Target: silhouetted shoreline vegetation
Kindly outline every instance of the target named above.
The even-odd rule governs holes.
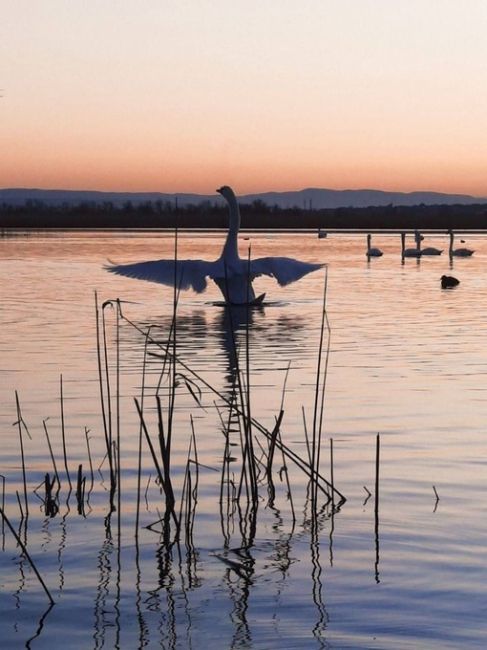
[[[20,205],[0,204],[0,228],[51,228],[55,229],[78,228],[127,228],[131,229],[162,228],[223,228],[227,227],[228,217],[226,206],[208,202],[178,206],[171,202],[152,201],[136,204],[129,201],[120,206],[110,202],[86,202],[75,204],[50,205],[36,200]],[[327,229],[463,229],[487,229],[487,204],[453,205],[383,206],[362,208],[348,207],[311,210],[297,207],[285,208],[269,205],[257,199],[250,204],[240,203],[242,228],[263,229],[277,228],[288,229],[317,228]]]

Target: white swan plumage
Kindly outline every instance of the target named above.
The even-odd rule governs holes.
[[[376,247],[372,247],[371,245],[371,241],[372,237],[370,233],[367,236],[367,247],[366,256],[369,257],[379,257],[383,255],[383,254],[382,250]]]
[[[422,253],[421,252],[421,243],[420,245],[421,239],[418,237],[416,237],[416,248],[405,248],[405,240],[406,236],[404,232],[401,235],[401,252],[402,258],[409,257],[420,258]]]
[[[442,254],[443,250],[433,247],[426,247],[421,249],[421,255],[424,256],[437,256]]]
[[[298,280],[307,274],[323,267],[322,263],[310,263],[286,257],[266,257],[253,260],[240,259],[238,252],[238,235],[240,227],[240,214],[237,200],[233,191],[229,186],[223,186],[217,190],[227,201],[229,208],[229,227],[225,243],[220,257],[213,262],[202,260],[177,260],[165,259],[127,264],[106,266],[107,271],[133,278],[150,281],[170,286],[175,285],[183,290],[191,289],[200,294],[207,288],[207,278],[212,279],[220,289],[226,302],[232,304],[247,304],[261,301],[264,296],[255,297],[252,281],[258,276],[263,275],[274,277],[280,286],[284,286]]]
[[[442,254],[443,250],[435,247],[430,246],[430,247],[421,248],[421,256],[437,256]],[[420,242],[424,240],[424,237],[420,234],[418,230],[415,231],[415,236],[416,242],[420,241]]]
[[[467,248],[461,248],[455,249],[453,248],[454,242],[454,234],[452,230],[449,231],[450,240],[449,249],[449,257],[455,256],[460,257],[469,257],[473,255],[474,252],[475,251]]]

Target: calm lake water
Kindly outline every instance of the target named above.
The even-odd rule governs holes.
[[[172,316],[172,289],[110,274],[102,269],[108,259],[123,262],[172,257],[174,243],[171,235],[76,232],[0,238],[0,387],[1,473],[5,478],[5,513],[27,547],[56,604],[53,608],[9,528],[3,530],[0,558],[0,646],[7,648],[138,648],[484,648],[487,635],[487,238],[477,235],[466,239],[476,255],[450,263],[448,256],[401,260],[399,235],[374,235],[374,245],[383,249],[384,257],[367,261],[365,235],[333,235],[321,240],[310,234],[252,234],[240,242],[242,257],[251,243],[253,257],[281,255],[328,263],[326,302],[331,331],[321,449],[321,474],[330,479],[330,442],[333,438],[334,483],[347,500],[339,509],[324,508],[312,522],[306,476],[290,462],[288,467],[292,501],[288,497],[281,453],[274,462],[275,502],[269,505],[266,483],[260,482],[255,531],[248,516],[220,496],[225,439],[222,431],[235,378],[232,329],[213,285],[205,294],[181,293],[177,314],[178,387],[176,391],[171,461],[178,513],[193,426],[200,472],[191,534],[167,550],[160,531],[164,504],[147,441],[143,436],[139,536],[135,535],[140,420],[133,398],[143,400],[146,425],[157,447],[156,390],[163,362],[160,348],[144,339],[147,331],[162,345],[168,338]],[[283,401],[282,441],[303,458],[307,456],[303,411],[308,432],[312,427],[325,274],[319,271],[284,289],[267,277],[255,280],[257,291],[267,293],[265,307],[251,311],[248,336],[251,415],[271,431]],[[105,307],[114,436],[120,434],[121,508],[110,515],[110,484],[99,390],[96,337],[95,290],[100,304],[120,298],[124,319],[119,319],[119,391],[116,376],[117,310]],[[216,259],[221,248],[222,236],[182,234],[179,241],[179,258]],[[46,429],[61,482],[54,512],[45,512],[44,475],[53,471]],[[25,509],[15,391],[29,435],[23,430],[29,517],[22,519],[19,504]],[[60,389],[61,374],[67,460],[74,487],[69,495],[63,458]],[[239,434],[233,432],[229,480],[239,481]],[[236,316],[233,325],[240,347],[240,362],[245,369],[245,316]],[[77,512],[76,477],[80,463],[87,482],[83,513]],[[376,433],[381,439],[379,509],[375,509]],[[440,275],[453,273],[462,283],[452,291],[440,290]],[[262,458],[268,442],[254,428],[256,456]],[[448,249],[447,237],[431,236],[426,243]],[[164,377],[160,393],[166,409],[168,380]],[[93,482],[90,473],[87,436],[93,465]]]

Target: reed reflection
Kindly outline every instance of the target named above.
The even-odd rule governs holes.
[[[217,407],[224,438],[224,450],[221,470],[220,493],[220,517],[224,553],[214,555],[226,565],[225,580],[233,606],[230,618],[234,626],[230,647],[247,647],[253,642],[248,617],[249,603],[255,578],[255,561],[253,549],[256,537],[259,501],[258,486],[266,483],[268,492],[268,506],[274,513],[279,523],[275,524],[279,529],[283,520],[275,504],[276,491],[272,478],[275,447],[272,443],[279,439],[282,458],[280,478],[285,477],[286,495],[292,509],[292,531],[284,536],[280,533],[274,546],[275,552],[271,564],[278,569],[285,581],[291,561],[290,556],[291,542],[295,525],[295,519],[291,490],[280,431],[281,414],[276,420],[276,426],[265,446],[261,445],[258,453],[255,447],[251,411],[251,377],[250,350],[252,346],[252,359],[258,356],[259,340],[264,340],[266,349],[274,337],[283,337],[283,327],[280,321],[278,333],[264,318],[265,308],[225,307],[214,321],[215,326],[210,331],[204,314],[199,313],[197,319],[181,317],[178,321],[178,337],[189,337],[193,343],[213,335],[217,340],[226,360],[225,389],[225,401]],[[311,529],[315,531],[312,547],[312,561],[313,599],[320,615],[312,633],[320,642],[328,619],[322,598],[321,571],[317,533],[323,525],[323,515],[316,516],[311,513]],[[173,588],[173,580],[168,581],[171,552],[160,549],[160,584],[166,591]],[[166,625],[171,637],[164,639],[170,646],[174,643],[175,621],[170,614],[174,610],[170,606]],[[299,332],[301,324],[298,319],[290,319],[288,331]],[[239,538],[238,546],[231,545],[236,532]]]
[[[313,520],[311,528],[310,550],[312,567],[311,578],[312,576],[312,596],[314,604],[317,610],[317,617],[314,625],[312,629],[313,636],[318,641],[320,649],[327,647],[326,641],[324,637],[329,621],[329,616],[323,598],[323,593],[322,568],[320,558],[320,548],[319,531],[322,526],[319,516]]]
[[[96,590],[93,613],[94,617],[93,634],[94,648],[98,649],[104,647],[109,646],[114,643],[114,639],[107,638],[107,634],[113,632],[117,617],[110,612],[109,604],[110,600],[110,589],[112,573],[112,556],[114,552],[114,546],[110,529],[107,525],[105,539],[98,553],[97,562],[99,573]]]
[[[54,605],[52,602],[48,607],[42,614],[38,621],[37,628],[35,634],[26,640],[25,645],[25,649],[30,649],[36,645],[33,646],[33,642],[40,638],[43,631],[46,620]]]
[[[288,375],[281,358],[273,356],[272,341],[278,349],[284,335],[289,347],[299,348],[302,324],[301,318],[266,319],[264,308],[219,309],[214,319],[204,312],[175,321],[174,316],[158,326],[158,340],[151,338],[156,326],[125,328],[120,342],[119,320],[123,319],[119,301],[109,301],[117,308],[114,364],[105,361],[103,407],[107,415],[107,457],[110,468],[109,500],[104,511],[104,539],[97,556],[98,575],[93,610],[93,647],[120,647],[124,619],[121,615],[121,498],[122,472],[118,429],[120,390],[120,372],[119,345],[127,351],[131,368],[133,351],[140,348],[140,334],[144,335],[144,353],[142,391],[136,403],[139,417],[139,458],[143,441],[153,463],[151,471],[156,473],[157,497],[165,502],[165,512],[146,528],[159,536],[155,557],[157,584],[145,600],[141,574],[148,565],[147,554],[139,555],[139,530],[136,535],[135,607],[141,647],[148,642],[150,629],[145,610],[157,612],[159,641],[164,647],[191,646],[193,626],[188,592],[203,585],[199,572],[199,556],[194,540],[200,468],[216,471],[200,461],[193,418],[189,414],[190,430],[186,464],[181,464],[173,471],[171,456],[171,429],[178,413],[174,408],[176,391],[188,390],[185,396],[202,406],[202,386],[215,395],[222,425],[224,454],[221,468],[220,491],[220,516],[224,552],[215,555],[226,565],[225,581],[233,603],[231,618],[234,624],[231,647],[241,647],[252,642],[252,627],[248,613],[254,585],[257,581],[258,523],[264,506],[277,519],[270,566],[279,572],[278,592],[288,575],[296,514],[287,463],[291,460],[310,480],[313,491],[318,481],[328,504],[333,487],[284,443],[281,426],[284,410],[285,381],[273,430],[268,430],[255,419],[253,400],[254,375],[266,361],[264,353]],[[201,372],[190,372],[194,366],[176,351],[176,335],[187,352],[189,338],[195,348],[210,343],[218,348],[224,361],[224,370],[217,375],[224,385],[215,389]],[[49,522],[59,514],[59,477],[47,426],[43,423],[53,471],[44,475],[42,501],[45,517],[43,527],[44,535],[50,539]],[[87,428],[84,433],[92,483],[79,463],[75,489],[76,505],[72,512],[84,518],[89,514],[87,498],[95,483]],[[321,613],[318,628],[323,628],[320,557],[313,559],[314,599]],[[65,528],[58,552],[61,592],[65,584],[61,558],[67,545]],[[137,480],[137,504],[140,500],[143,468],[140,459]],[[320,521],[316,497],[312,499],[310,520]],[[289,518],[290,532],[283,533],[284,511]],[[145,365],[150,353],[153,362],[149,370]],[[150,370],[153,374],[150,385],[145,379]],[[108,341],[104,330],[100,340]],[[148,399],[155,400],[149,410]]]
[[[230,568],[226,570],[224,581],[227,586],[230,600],[232,604],[232,610],[230,614],[230,619],[233,625],[233,632],[229,646],[232,650],[238,648],[247,648],[252,646],[252,636],[247,614],[249,609],[249,602],[251,583],[252,585],[251,576],[239,576],[234,579],[235,573]]]

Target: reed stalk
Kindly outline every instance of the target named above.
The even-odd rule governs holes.
[[[82,468],[82,464],[78,464],[77,480],[76,495],[78,506],[78,512],[81,514],[82,505],[83,501],[83,492],[82,488],[83,480]]]
[[[17,390],[15,393],[17,416],[17,421],[20,445],[21,457],[22,470],[23,486],[24,495],[25,511],[26,516],[28,516],[29,512],[27,493],[26,471],[25,464],[24,447],[22,431],[22,426],[23,422],[20,405],[19,399]]]
[[[83,466],[81,463],[78,467],[78,472],[76,484],[76,500],[78,504],[78,514],[85,516],[85,496],[86,482],[86,478],[83,474]]]
[[[16,490],[16,494],[17,502],[19,507],[21,519],[21,522],[25,517],[22,505],[22,502],[18,490]]]
[[[179,525],[182,526],[183,516],[183,508],[186,504],[184,514],[187,520],[187,513],[188,509],[187,505],[188,497],[187,493],[189,478],[189,468],[191,449],[192,445],[192,441],[190,440],[187,457],[182,489],[181,492],[181,497],[179,511]]]
[[[330,438],[330,480],[332,488],[331,492],[332,504],[332,512],[334,512],[334,492],[335,494],[334,485],[334,457],[333,438]]]
[[[164,488],[166,499],[166,506],[170,511],[174,511],[175,502],[175,498],[171,478],[171,434],[172,420],[171,423],[171,428],[168,423],[167,438],[164,434],[164,430],[162,408],[160,396],[156,396],[156,400],[158,421],[158,425],[159,439],[162,463],[164,478]],[[171,392],[175,392],[175,387],[172,387]]]
[[[65,426],[64,409],[63,386],[63,377],[61,373],[60,378],[60,403],[61,425],[62,441],[63,451],[64,465],[69,486],[70,491],[72,489],[72,485],[67,461],[67,450],[66,445]]]
[[[436,489],[435,485],[433,485],[433,490],[436,498],[434,507],[433,512],[434,513],[436,512],[439,502],[440,498]]]
[[[255,509],[258,505],[258,494],[256,470],[255,458],[253,444],[253,436],[251,412],[251,392],[250,369],[250,332],[249,325],[250,309],[249,302],[251,281],[250,274],[251,250],[250,244],[248,249],[247,270],[247,293],[245,311],[246,311],[245,328],[245,350],[246,372],[246,416],[244,429],[246,437],[246,446],[248,450],[249,465],[251,485],[252,503]]]
[[[2,504],[1,506],[4,511],[5,509],[5,484],[6,480],[4,475],[0,475],[0,479],[2,480]],[[5,549],[5,523],[3,517],[2,520],[2,525],[1,529],[2,535],[2,551],[6,550]]]
[[[321,371],[324,341],[324,332],[328,324],[326,310],[327,282],[328,277],[327,270],[325,266],[325,277],[323,295],[321,324],[320,328],[318,358],[316,373],[313,419],[312,442],[311,452],[312,460],[311,465],[315,474],[319,474],[321,445],[322,425],[326,379],[328,364],[330,339],[328,326],[328,340],[323,378],[321,380]],[[317,506],[317,486],[313,481],[312,490],[312,501],[316,513]]]
[[[376,437],[376,462],[375,464],[376,468],[375,481],[375,509],[378,514],[379,507],[379,481],[380,475],[379,477],[380,471],[380,434],[378,433]]]
[[[103,376],[102,353],[100,322],[100,314],[98,304],[98,298],[96,290],[95,293],[96,334],[97,355],[98,377],[100,397],[100,402],[102,415],[103,427],[106,449],[106,457],[108,458],[110,475],[111,486],[113,486],[114,479],[113,472],[112,452],[111,445],[111,435],[109,431],[109,423],[104,389]],[[103,340],[106,341],[105,335],[103,335]],[[105,359],[106,357],[106,345],[105,348]]]
[[[140,496],[141,486],[142,464],[142,451],[143,431],[142,424],[140,421],[139,424],[138,453],[137,460],[137,498],[136,505],[135,528],[135,536],[138,540],[140,516]],[[151,327],[149,327],[145,338],[142,373],[142,381],[140,399],[140,404],[142,413],[144,408],[145,384],[148,344]]]
[[[184,508],[184,520],[185,542],[186,546],[189,551],[193,551],[193,544],[192,540],[193,534],[193,528],[197,496],[198,478],[199,473],[197,457],[196,442],[192,416],[190,416],[192,430],[192,434],[188,450],[186,466],[182,489],[179,516],[179,526],[182,527],[183,517],[183,506]],[[191,464],[195,464],[195,483],[194,488],[192,481]],[[191,459],[192,450],[195,456],[195,460]]]
[[[311,479],[318,482],[318,489],[329,497],[327,489],[331,489],[331,484],[316,470],[288,447],[281,441],[277,441],[276,445],[286,456],[290,460],[306,475]],[[177,357],[177,361],[180,366],[220,399],[224,403],[229,407],[232,403],[233,397],[229,398],[217,389],[186,363],[181,358]],[[255,428],[266,437],[272,435],[259,421],[252,417],[252,423]],[[145,337],[146,333],[122,313],[122,317],[135,329]],[[237,405],[232,406],[236,413],[244,420],[246,416],[245,412]],[[339,498],[339,506],[346,502],[345,496],[335,487],[335,493]],[[151,337],[151,342],[162,348],[158,342]],[[167,355],[171,356],[171,352],[167,351]]]
[[[108,349],[106,329],[105,308],[108,306],[113,307],[113,301],[105,301],[102,306],[102,326],[103,348],[103,358],[105,378],[105,382],[107,397],[107,412],[108,434],[108,443],[109,457],[111,457],[113,450],[112,401],[110,375],[108,355]],[[115,481],[114,475],[111,480]]]
[[[292,495],[291,484],[289,478],[289,474],[287,464],[286,457],[284,453],[281,448],[282,465],[282,469],[286,479],[287,493],[289,499],[291,510],[293,522],[293,530],[296,522],[296,517],[293,499]],[[279,439],[282,446],[282,440],[280,430],[279,432]]]
[[[43,420],[43,426],[45,433],[47,441],[52,464],[56,480],[60,489],[61,484],[60,481],[56,463],[50,439],[46,422],[48,420]]]
[[[279,434],[281,424],[284,413],[282,408],[277,419],[276,417],[276,423],[272,432],[268,440],[268,451],[266,469],[266,473],[268,485],[269,501],[269,505],[272,506],[275,498],[275,488],[272,475],[272,468],[277,438]]]
[[[14,529],[5,513],[3,508],[0,508],[0,514],[3,520],[11,532],[20,548],[27,559],[29,563],[45,592],[50,602],[54,605],[55,603],[48,589],[28,551],[25,545],[22,541],[19,536]]]
[[[89,462],[90,470],[90,488],[88,492],[88,501],[94,486],[94,474],[92,458],[89,440],[89,429],[85,428],[85,437],[86,441],[88,458]]]
[[[305,439],[305,441],[308,457],[308,463],[311,468],[312,465],[312,459],[310,443],[307,425],[305,409],[303,405],[302,407],[302,411],[303,427]]]
[[[375,480],[375,507],[374,511],[375,519],[375,524],[374,528],[375,532],[375,548],[376,552],[375,565],[375,579],[378,584],[380,582],[379,577],[379,497],[380,451],[380,434],[377,432],[376,441],[376,454],[375,463],[376,467]]]
[[[45,493],[45,509],[46,515],[50,517],[54,517],[57,513],[59,509],[55,500],[52,495],[52,490],[56,481],[58,480],[55,476],[51,482],[49,473],[46,473],[44,481]]]
[[[157,458],[145,421],[140,405],[136,397],[134,400],[141,424],[149,447],[156,471],[160,484],[166,496],[166,510],[172,517],[179,531],[179,524],[177,516],[174,510],[174,501],[168,500],[167,496],[168,494],[164,478],[164,476]]]
[[[192,436],[194,456],[194,462],[196,470],[196,481],[198,484],[199,476],[199,466],[200,466],[197,447],[195,430],[193,417],[190,415],[191,430]]]
[[[120,576],[120,560],[121,538],[121,500],[122,496],[121,481],[121,439],[120,416],[120,302],[117,298],[116,307],[116,443],[117,473],[116,477],[117,483],[117,553],[118,579]],[[119,581],[116,586],[119,588]]]

